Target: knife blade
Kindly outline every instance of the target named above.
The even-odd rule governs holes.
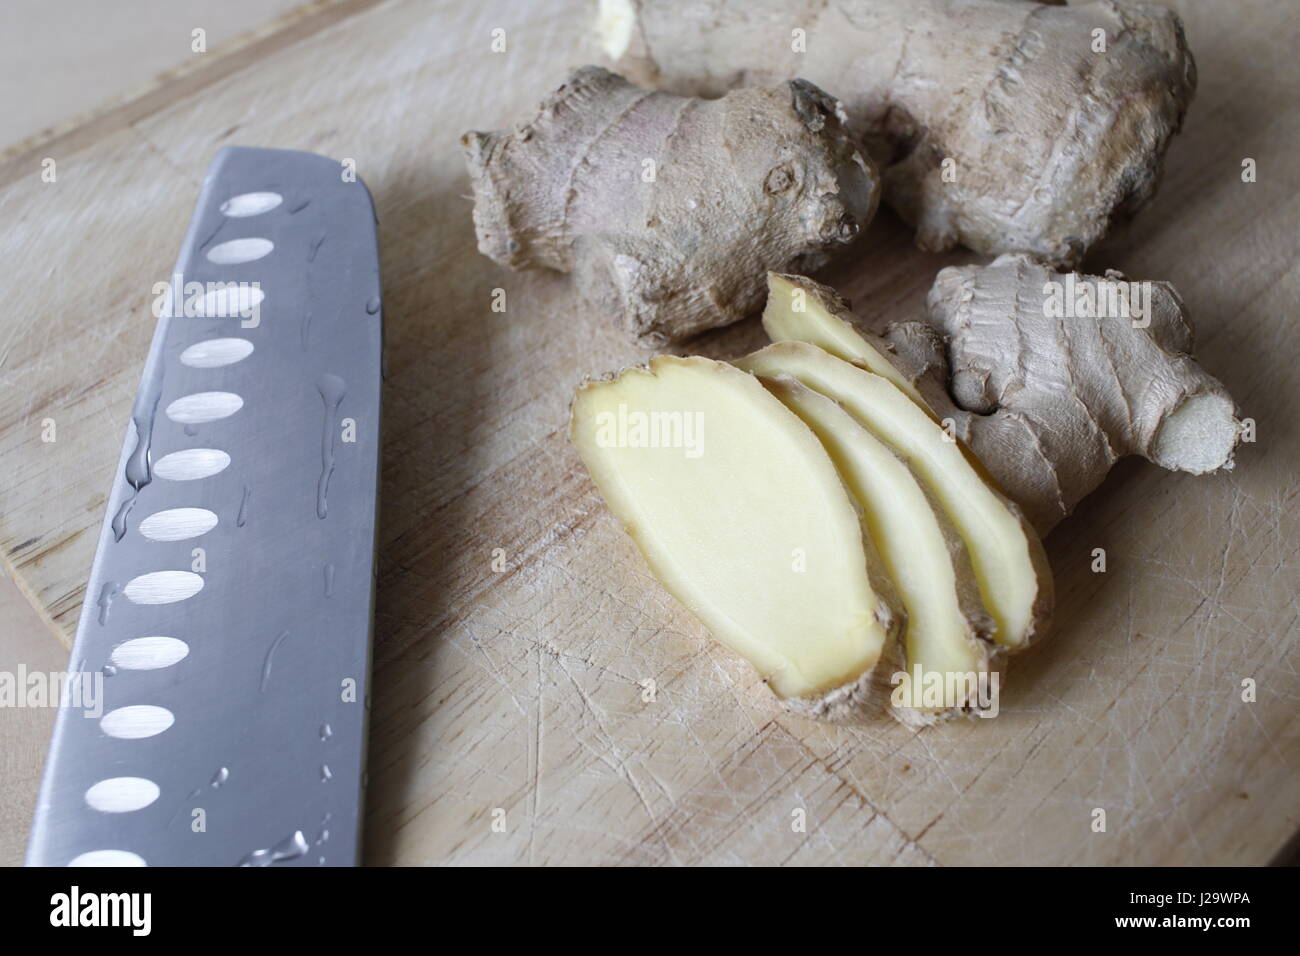
[[[373,613],[382,347],[382,313],[376,221],[370,194],[347,165],[307,152],[231,147],[214,157],[170,281],[155,286],[158,320],[110,494],[70,662],[70,673],[100,681],[101,693],[65,698],[57,717],[28,847],[27,865],[355,865],[359,854]]]

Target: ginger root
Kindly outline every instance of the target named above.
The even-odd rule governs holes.
[[[797,79],[765,89],[739,89],[718,100],[700,100],[644,90],[601,68],[579,68],[542,104],[534,118],[510,131],[465,133],[462,138],[475,197],[474,219],[481,252],[511,269],[548,268],[572,274],[579,293],[597,309],[619,317],[642,343],[655,346],[740,319],[762,306],[765,269],[814,271],[836,250],[855,239],[876,212],[880,182],[874,167],[846,133],[837,102],[810,83]]]
[[[1103,277],[1056,273],[1023,254],[1008,254],[989,265],[942,269],[928,297],[928,320],[895,323],[881,337],[863,328],[836,292],[802,276],[771,274],[763,324],[774,344],[726,365],[705,359],[656,358],[649,368],[581,389],[573,409],[572,437],[606,500],[644,552],[655,574],[720,640],[758,667],[790,710],[839,720],[875,710],[889,682],[892,715],[912,725],[985,706],[974,692],[1014,654],[1045,633],[1053,602],[1052,581],[1040,537],[1097,485],[1120,454],[1140,454],[1167,467],[1197,473],[1230,466],[1241,429],[1231,397],[1191,359],[1192,331],[1178,296],[1167,283],[1130,283],[1114,271]],[[632,414],[683,422],[693,413],[710,428],[695,457],[663,451],[673,443],[602,439],[600,429],[627,420]],[[943,693],[919,703],[917,675],[926,687],[937,677]],[[781,559],[806,553],[807,567]]]
[[[892,361],[923,398],[925,407],[967,445],[1006,495],[1019,505],[1041,535],[1067,516],[1081,499],[1099,485],[1118,457],[1137,454],[1166,468],[1200,474],[1231,466],[1242,427],[1228,391],[1192,359],[1193,330],[1179,296],[1167,282],[1130,283],[1114,270],[1103,277],[1057,273],[1021,254],[1008,254],[986,265],[942,269],[928,296],[928,320],[894,323],[881,338],[860,327],[846,302],[828,288],[802,276],[773,276],[763,322],[771,337],[812,343],[843,359],[874,370],[881,361]]]
[[[807,6],[780,0],[601,0],[597,29],[605,50],[622,71],[648,85],[690,95],[719,95],[737,84],[764,84],[798,75],[821,85],[843,99],[854,134],[862,136],[884,175],[886,201],[916,228],[920,246],[938,251],[959,243],[987,255],[1024,250],[1051,264],[1074,265],[1115,219],[1135,213],[1156,191],[1168,142],[1177,131],[1196,87],[1195,67],[1177,14],[1159,5],[1122,0],[1057,5],[1013,0],[848,0]]]

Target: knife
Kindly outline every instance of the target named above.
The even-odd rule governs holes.
[[[27,857],[27,865],[356,865],[359,852],[373,614],[382,345],[382,317],[376,219],[369,192],[346,164],[296,151],[228,147],[215,156],[170,281],[155,286],[157,324],[108,502],[40,791]]]

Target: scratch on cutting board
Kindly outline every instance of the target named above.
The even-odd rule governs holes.
[[[832,768],[796,734],[777,719],[771,723],[777,728],[823,772],[841,782],[873,815],[884,821],[907,847],[914,849],[933,865],[939,865],[938,861],[918,840],[908,835],[904,829],[893,822],[874,802],[870,800],[851,776],[847,777]]]
[[[542,649],[539,644],[535,650],[537,683],[535,732],[530,755],[531,767],[531,782],[529,802],[530,812],[530,821],[528,851],[529,864],[533,866],[535,859],[536,837],[538,822],[538,815],[542,757],[543,751],[543,717],[544,709],[542,663]]]
[[[473,630],[469,627],[467,637],[470,643],[478,652],[487,663],[487,670],[496,684],[510,697],[515,708],[523,719],[527,720],[527,712],[512,686]]]
[[[658,829],[659,819],[642,787],[633,774],[626,757],[602,722],[600,713],[591,698],[566,665],[562,655],[556,653],[556,660],[560,668],[573,686],[586,711],[590,713],[595,724],[597,735],[604,744],[611,756],[607,756],[587,748],[590,753],[626,781],[647,814],[652,832]],[[665,850],[674,863],[680,863],[671,844],[661,838]],[[660,787],[666,794],[666,788],[655,778]]]

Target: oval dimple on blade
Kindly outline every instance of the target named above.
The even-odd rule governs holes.
[[[104,849],[86,852],[78,855],[67,864],[68,867],[147,867],[145,860],[137,854],[128,851],[111,849]]]
[[[239,395],[228,392],[215,391],[195,393],[176,399],[167,406],[165,413],[172,420],[181,424],[201,424],[222,419],[234,414],[243,407],[243,400]]]
[[[196,317],[239,318],[249,317],[252,311],[260,305],[265,298],[265,292],[254,284],[234,283],[211,289],[194,303]]]
[[[111,711],[103,716],[100,721],[101,730],[108,736],[121,739],[140,739],[154,736],[163,732],[172,726],[175,720],[174,716],[170,710],[159,706],[138,704],[121,707]]]
[[[279,206],[283,200],[281,194],[271,191],[259,191],[240,194],[232,197],[221,204],[219,211],[226,216],[234,218],[243,218],[262,214]]]
[[[116,646],[110,654],[109,662],[113,667],[126,670],[152,670],[172,666],[186,657],[190,651],[187,643],[176,638],[164,636],[146,636],[128,640]]]
[[[195,448],[169,453],[153,464],[154,475],[167,480],[186,481],[209,477],[223,471],[231,462],[230,455],[220,449],[202,448]]]
[[[166,542],[183,540],[200,536],[212,530],[218,523],[218,516],[212,511],[202,508],[176,508],[156,512],[143,519],[138,527],[141,535],[150,540]]]
[[[255,349],[253,343],[246,339],[234,337],[224,337],[204,340],[188,347],[180,353],[179,360],[185,365],[195,368],[215,368],[235,363],[249,356]]]
[[[160,796],[160,789],[157,784],[147,778],[124,776],[102,780],[90,787],[85,794],[86,803],[92,808],[107,813],[124,813],[142,809],[153,803]]]
[[[134,604],[168,604],[184,600],[199,592],[204,586],[203,578],[198,573],[176,570],[167,570],[143,574],[129,581],[123,589],[125,596]]]
[[[232,265],[245,263],[263,258],[274,249],[274,243],[269,239],[258,237],[250,237],[230,240],[213,247],[207,251],[206,257],[210,262],[220,265]]]

